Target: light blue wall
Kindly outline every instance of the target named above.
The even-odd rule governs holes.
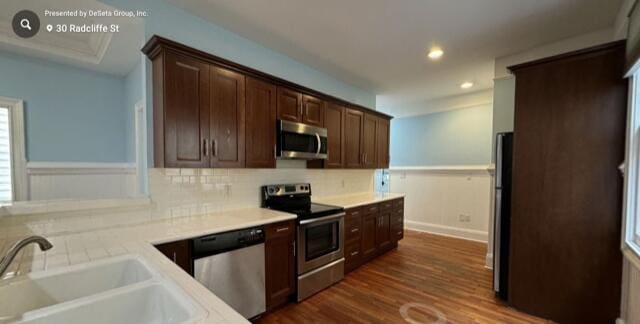
[[[490,163],[492,124],[492,106],[488,104],[475,107],[417,116],[393,119],[391,123],[391,166],[430,166],[486,164]]]
[[[24,99],[27,155],[28,161],[85,162],[121,162],[128,161],[125,146],[127,130],[127,124],[124,103],[125,83],[123,78],[89,71],[41,60],[24,58],[0,52],[0,96]]]
[[[515,99],[515,77],[506,77],[494,81],[494,94],[493,117],[492,146],[492,153],[491,158],[493,163],[495,160],[495,135],[500,132],[508,132],[513,131],[514,127]]]

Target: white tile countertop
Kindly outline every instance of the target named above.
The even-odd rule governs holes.
[[[159,252],[152,245],[196,237],[204,235],[257,226],[296,218],[296,215],[260,208],[249,208],[217,212],[203,215],[162,219],[152,219],[146,211],[109,213],[105,211],[94,214],[67,216],[50,214],[46,215],[25,215],[4,217],[0,219],[0,251],[4,252],[18,239],[31,235],[41,235],[50,240],[55,247],[43,253],[33,245],[24,249],[14,261],[8,272],[9,276],[33,271],[46,270],[131,253],[142,256],[159,271],[175,282],[205,310],[208,316],[201,323],[248,323],[243,317]]]
[[[313,202],[318,203],[332,205],[342,207],[346,209],[353,208],[365,205],[372,204],[394,199],[406,197],[403,193],[376,193],[372,192],[370,193],[365,193],[345,195],[326,197],[321,198],[317,199],[313,199]]]

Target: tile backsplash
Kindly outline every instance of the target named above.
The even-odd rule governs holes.
[[[152,201],[156,204],[155,213],[159,213],[161,218],[186,216],[210,212],[247,207],[258,207],[260,203],[260,187],[269,184],[305,182],[311,184],[313,197],[323,197],[373,191],[374,170],[323,170],[300,168],[254,169],[149,169],[149,193]]]

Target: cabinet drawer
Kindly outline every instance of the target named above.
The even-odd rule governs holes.
[[[402,223],[398,223],[400,224],[394,224],[391,229],[391,233],[392,241],[398,241],[402,239],[404,235],[404,227]]]
[[[287,221],[270,224],[266,225],[266,240],[269,240],[275,238],[289,236],[294,235],[296,227],[295,220],[290,220],[292,221]]]
[[[358,267],[361,263],[362,257],[361,246],[359,241],[358,241],[345,245],[345,273],[347,273]]]
[[[380,211],[387,211],[393,209],[394,205],[394,201],[390,200],[389,201],[385,201],[380,203],[379,206]]]
[[[357,218],[359,219],[353,219],[348,222],[346,222],[345,229],[345,242],[354,241],[359,241],[361,237],[362,227],[362,223],[361,218]]]
[[[359,208],[354,208],[346,210],[346,212],[345,221],[348,222],[353,219],[358,219],[361,217],[362,213],[361,209]]]
[[[369,215],[374,214],[379,212],[379,206],[376,204],[370,204],[372,205],[368,205],[361,207],[363,215]]]

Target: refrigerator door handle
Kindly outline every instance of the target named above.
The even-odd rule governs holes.
[[[500,188],[503,186],[502,181],[503,153],[503,141],[504,135],[499,133],[496,137],[496,154],[495,177],[495,186],[496,188]]]
[[[495,293],[500,291],[500,262],[501,238],[502,206],[502,190],[498,189],[495,192],[495,206],[494,229],[494,245],[493,254],[494,288]]]

